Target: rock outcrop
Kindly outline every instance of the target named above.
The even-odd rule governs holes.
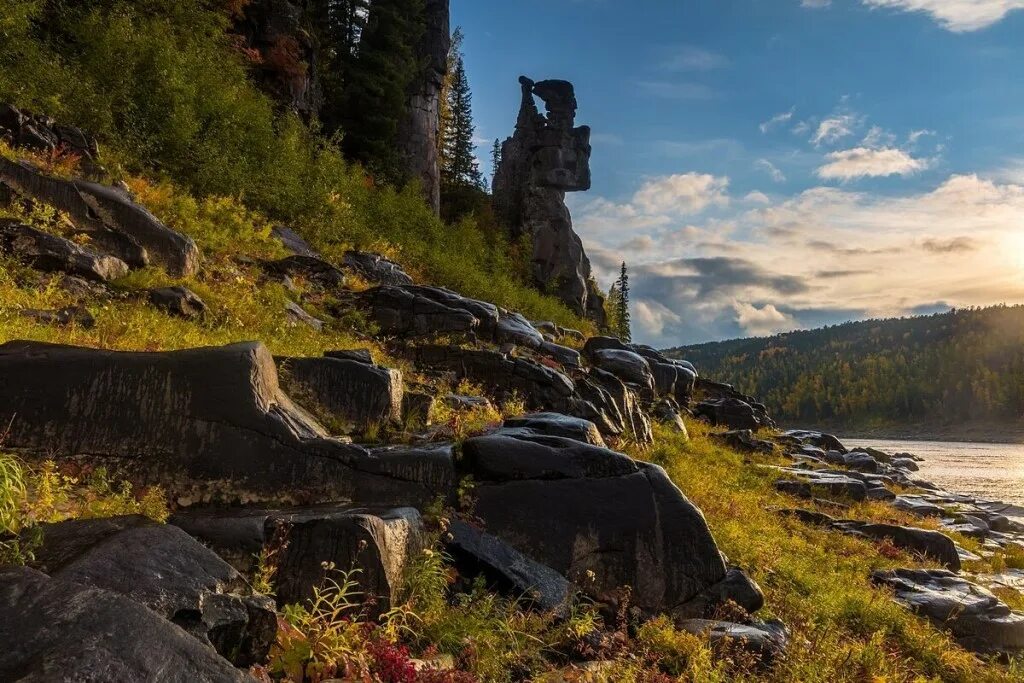
[[[449,0],[425,0],[425,29],[416,49],[417,63],[421,65],[420,71],[412,80],[408,88],[406,117],[399,126],[398,137],[398,149],[409,177],[419,180],[428,203],[437,213],[440,208],[440,176],[438,139],[440,123],[440,99],[443,80],[448,67],[448,55],[451,43],[449,13]]]
[[[61,272],[99,282],[114,280],[127,274],[129,269],[123,261],[115,257],[102,255],[64,238],[46,233],[11,219],[0,219],[0,252],[10,255],[38,270],[54,272]]]
[[[52,456],[89,456],[141,470],[150,481],[165,481],[172,491],[189,496],[188,482],[200,482],[201,497],[218,496],[236,498],[362,500],[366,502],[421,505],[449,492],[454,484],[450,455],[397,451],[373,452],[328,436],[323,427],[281,392],[272,357],[262,344],[246,343],[222,347],[160,353],[114,352],[30,342],[11,342],[0,347],[0,420],[9,427],[5,446]]]
[[[87,235],[97,250],[117,257],[132,267],[141,267],[151,264],[162,265],[174,276],[187,276],[195,273],[199,267],[200,251],[193,240],[167,227],[145,208],[135,202],[121,189],[79,179],[66,179],[47,175],[26,163],[13,161],[0,157],[0,185],[16,194],[50,206],[68,215],[77,231]]]
[[[604,321],[603,300],[591,278],[591,266],[579,237],[573,230],[571,216],[565,203],[565,192],[588,191],[591,185],[590,160],[591,151],[589,126],[574,127],[577,104],[572,83],[556,80],[536,82],[521,76],[522,101],[514,135],[502,145],[501,162],[495,174],[493,189],[496,214],[516,239],[527,235],[533,246],[532,264],[534,279],[539,287],[556,295],[578,314],[587,316],[599,323]],[[535,96],[546,104],[546,116],[538,111]]]
[[[0,104],[0,138],[12,146],[26,149],[52,156],[60,154],[68,154],[78,157],[80,166],[87,175],[99,175],[102,170],[98,163],[99,146],[96,139],[77,128],[60,124],[50,117],[35,114],[17,108],[9,104]]]

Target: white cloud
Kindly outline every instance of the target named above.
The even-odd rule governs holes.
[[[761,158],[755,162],[755,166],[766,171],[773,181],[778,183],[785,182],[787,178],[783,172],[769,160]]]
[[[860,144],[863,146],[872,148],[887,147],[894,145],[896,141],[896,136],[877,125],[871,127]]]
[[[928,13],[943,27],[954,32],[969,32],[985,28],[1002,20],[1006,15],[1015,10],[1024,9],[1024,0],[861,0],[866,6],[881,8],[890,8],[907,12],[921,12]]]
[[[788,111],[777,114],[759,125],[760,131],[765,134],[775,127],[789,122],[793,117],[795,113],[795,107]]]
[[[811,139],[812,144],[818,145],[834,143],[853,134],[854,130],[858,123],[857,117],[852,114],[837,114],[821,121]]]
[[[674,324],[678,325],[683,322],[681,316],[674,312],[658,301],[642,299],[634,302],[633,306],[632,319],[650,337],[660,337],[665,330],[666,326]]]
[[[743,201],[752,204],[770,204],[771,200],[767,195],[759,191],[752,191],[743,198]]]
[[[927,168],[929,164],[927,160],[915,158],[903,150],[895,148],[874,149],[863,147],[833,152],[825,156],[830,162],[817,169],[817,175],[824,179],[850,180],[865,177],[879,177],[895,175],[909,175]]]
[[[922,138],[926,136],[932,136],[936,135],[936,131],[925,129],[911,131],[908,135],[907,144],[913,146]]]
[[[801,0],[801,6],[809,8],[822,8],[827,7],[831,5],[831,0]]]
[[[724,56],[695,46],[683,45],[666,50],[666,57],[660,66],[663,70],[672,72],[693,71],[707,71],[727,67],[730,61]]]
[[[727,190],[730,180],[726,177],[719,177],[708,174],[686,173],[650,179],[636,193],[633,198],[633,204],[647,214],[671,213],[680,214],[697,213],[713,205],[723,206],[728,204]]]
[[[736,321],[747,334],[754,336],[768,336],[784,331],[792,330],[799,326],[793,317],[778,310],[774,304],[766,304],[759,308],[754,304],[736,301],[733,305]]]

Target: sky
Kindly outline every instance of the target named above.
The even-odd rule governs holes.
[[[491,144],[512,134],[520,96],[517,76],[572,80],[580,106],[576,124],[592,126],[593,189],[566,198],[599,280],[606,289],[625,260],[631,274],[634,340],[664,347],[822,326],[850,320],[932,313],[955,307],[1024,302],[1024,0],[634,0],[627,4],[617,0],[452,0],[453,24],[463,27],[465,63],[470,80],[482,170],[488,173]]]

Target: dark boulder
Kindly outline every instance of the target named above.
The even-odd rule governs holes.
[[[680,413],[679,408],[675,401],[669,398],[659,400],[651,409],[650,416],[662,423],[670,427],[674,430],[683,434],[687,434],[686,425]]]
[[[344,254],[342,265],[354,271],[367,281],[374,284],[398,286],[414,284],[412,278],[396,263],[379,254],[359,251],[348,251]]]
[[[203,316],[207,309],[205,302],[196,294],[186,287],[180,286],[167,287],[151,289],[148,294],[150,303],[176,316],[188,319],[194,319]]]
[[[838,438],[832,435],[819,432],[803,430],[786,430],[782,435],[794,438],[803,444],[812,446],[826,450],[835,450],[843,453],[847,453],[847,448],[842,444]]]
[[[893,502],[893,506],[900,509],[922,517],[941,517],[944,513],[943,508],[916,495],[907,494],[897,496]]]
[[[59,153],[79,156],[79,163],[83,170],[93,173],[98,173],[102,170],[98,165],[99,148],[96,139],[88,135],[79,128],[59,124],[52,118],[19,109],[9,104],[0,104],[0,139],[6,139],[12,146],[23,148],[50,155]]]
[[[263,266],[268,272],[281,277],[300,277],[323,288],[331,289],[343,286],[345,282],[345,275],[341,270],[319,257],[295,254],[276,261],[266,262]]]
[[[451,557],[460,576],[470,579],[481,575],[491,589],[535,607],[540,610],[554,612],[560,616],[567,616],[574,590],[571,583],[558,572],[531,559],[498,538],[460,521],[454,521],[448,527],[446,539],[446,550]]]
[[[694,414],[715,426],[725,426],[732,430],[757,430],[768,425],[763,422],[755,409],[749,404],[739,399],[733,398],[703,400],[694,407]]]
[[[845,532],[878,540],[889,539],[895,546],[930,558],[939,562],[953,571],[960,571],[961,564],[955,543],[948,536],[936,531],[894,525],[843,520],[834,523],[832,527]]]
[[[372,355],[370,349],[350,349],[348,350],[338,350],[326,351],[323,355],[327,358],[358,362],[363,364],[372,365],[373,361]]]
[[[96,321],[92,314],[84,306],[71,306],[56,310],[23,309],[18,312],[20,316],[31,319],[39,323],[64,327],[76,325],[84,329],[90,329],[95,326]]]
[[[64,238],[48,234],[14,220],[8,219],[0,219],[0,250],[37,269],[50,272],[62,272],[100,282],[104,282],[120,278],[128,273],[128,265],[116,257],[102,255],[80,246]]]
[[[649,444],[653,442],[653,435],[649,419],[641,404],[636,392],[625,384],[620,378],[611,373],[594,367],[588,375],[589,380],[595,383],[608,393],[622,418],[624,427],[623,433],[631,437],[639,444]]]
[[[1018,655],[1024,648],[1024,615],[1012,611],[1003,601],[986,589],[970,582],[948,570],[897,569],[888,571],[877,571],[872,574],[873,581],[893,589],[897,600],[909,607],[912,611],[928,618],[939,627],[950,631],[960,645],[972,651],[987,654]]]
[[[388,424],[401,425],[403,388],[402,373],[397,370],[353,360],[345,360],[333,357],[309,358],[277,357],[275,360],[282,385],[289,396],[317,414],[333,430],[342,433],[363,433],[369,428]]]
[[[731,567],[723,579],[704,590],[691,600],[673,610],[672,616],[674,619],[711,618],[723,606],[730,601],[752,614],[764,607],[764,595],[757,583],[739,568]]]
[[[639,355],[630,351],[611,349],[604,349],[593,353],[592,360],[597,367],[613,374],[627,384],[636,387],[642,392],[653,393],[655,385],[649,364]]]
[[[234,569],[215,554],[176,527],[157,524],[138,516],[106,519],[85,519],[42,525],[42,544],[34,552],[33,564],[53,578],[123,594],[184,628],[202,640],[218,646],[218,652],[237,665],[244,666],[264,660],[276,634],[276,616],[273,601],[258,597],[225,594],[225,590],[241,588],[243,580]]]
[[[468,440],[464,445],[464,470],[475,478],[473,513],[483,522],[485,529],[524,554],[569,578],[600,602],[616,604],[623,586],[632,586],[632,604],[648,615],[666,612],[690,600],[725,577],[726,568],[701,512],[675,487],[660,467],[635,462],[623,455],[567,439],[502,434]]]
[[[758,439],[754,436],[753,432],[748,429],[746,430],[734,430],[722,433],[711,433],[712,438],[725,444],[734,450],[746,453],[755,453],[772,454],[774,451],[774,444],[766,440]]]
[[[605,443],[599,431],[593,422],[580,418],[554,413],[536,413],[525,416],[509,418],[504,421],[505,428],[524,428],[536,433],[567,438],[603,448]]]
[[[441,403],[450,409],[458,411],[479,410],[492,410],[495,408],[489,398],[481,396],[469,396],[453,394],[448,394],[440,398]]]
[[[539,353],[552,359],[564,366],[570,368],[579,368],[581,364],[581,358],[579,352],[574,349],[550,342],[544,340],[537,349]]]
[[[166,681],[170,683],[216,683],[254,680],[221,657],[210,647],[149,609],[117,592],[85,586],[61,579],[51,578],[33,569],[18,567],[0,570],[0,637],[5,645],[0,652],[0,680],[70,681]]]
[[[297,304],[291,301],[285,303],[284,312],[294,321],[293,324],[301,323],[319,332],[323,330],[325,322],[315,317],[310,314]]]
[[[171,522],[243,568],[250,569],[251,559],[265,549],[273,552],[276,569],[273,579],[275,594],[281,605],[304,602],[313,596],[314,588],[322,586],[325,578],[338,579],[337,571],[359,570],[351,576],[366,599],[374,603],[375,615],[386,612],[396,599],[410,561],[427,547],[428,539],[419,513],[413,508],[360,507],[349,505],[325,505],[321,506],[277,509],[192,509],[173,515]],[[325,570],[325,563],[335,570]]]
[[[430,427],[431,418],[437,398],[432,394],[422,391],[404,391],[402,405],[403,424],[415,427]]]
[[[152,263],[162,266],[175,276],[186,276],[194,274],[200,266],[200,251],[192,239],[167,227],[143,207],[137,204],[122,190],[82,180],[57,178],[45,175],[29,165],[0,158],[0,185],[5,185],[15,193],[49,205],[67,214],[78,230],[89,235],[95,244],[133,267],[140,267]]]
[[[524,317],[517,313],[501,310],[493,331],[493,340],[497,343],[509,343],[533,349],[539,349],[546,343],[541,333]]]
[[[359,294],[358,299],[368,310],[371,320],[378,325],[381,334],[399,336],[424,336],[455,333],[472,333],[480,327],[480,320],[471,312],[463,308],[450,305],[447,298],[440,300],[426,294],[430,288],[381,286]]]
[[[598,351],[609,350],[631,351],[632,349],[626,344],[617,338],[605,336],[595,336],[587,339],[583,348],[583,353],[588,359],[592,359]]]
[[[6,380],[0,388],[0,420],[9,427],[6,446],[54,458],[83,454],[136,470],[174,491],[188,490],[189,482],[203,483],[209,497],[250,495],[259,498],[361,500],[395,504],[425,504],[454,487],[451,459],[407,452],[372,454],[364,449],[327,436],[323,427],[291,402],[280,388],[272,357],[263,345],[253,343],[161,353],[116,352],[29,342],[11,342],[0,347],[0,372]]]
[[[320,258],[320,254],[300,235],[295,231],[287,227],[278,225],[271,228],[271,236],[275,238],[280,242],[287,252],[296,255],[315,258]]]

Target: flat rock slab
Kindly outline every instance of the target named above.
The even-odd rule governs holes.
[[[356,271],[367,281],[377,284],[399,286],[413,284],[413,279],[396,263],[379,254],[367,252],[353,251],[347,251],[344,255],[342,263],[346,267]]]
[[[144,606],[118,593],[49,577],[33,569],[21,567],[0,570],[0,637],[5,645],[0,650],[0,680],[80,682],[85,681],[164,681],[172,683],[210,683],[254,681],[249,675],[237,669],[208,646]]]
[[[523,416],[505,419],[504,426],[510,428],[525,428],[540,434],[563,437],[600,447],[605,447],[605,443],[597,427],[593,422],[581,418],[568,416],[556,413],[536,413]]]
[[[988,590],[949,571],[939,570],[899,569],[872,573],[873,581],[894,589],[896,599],[917,613],[928,618],[940,627],[950,631],[963,647],[976,652],[1014,654],[1024,649],[1024,614],[1014,612],[1003,602]]]
[[[707,636],[715,649],[741,649],[757,656],[762,660],[769,663],[784,654],[788,646],[789,633],[783,623],[777,620],[766,622],[756,621],[746,624],[704,619],[690,619],[678,623],[678,627],[693,634]]]
[[[469,578],[483,576],[490,588],[510,597],[521,600],[541,610],[554,612],[560,616],[567,616],[574,589],[569,581],[556,571],[531,559],[500,539],[460,521],[454,521],[449,525],[446,540],[446,548],[461,576]]]
[[[140,469],[149,481],[162,481],[172,493],[191,493],[195,482],[207,498],[246,496],[274,501],[361,500],[384,504],[423,505],[454,490],[453,464],[433,452],[424,458],[416,450],[374,452],[327,436],[325,429],[307,413],[295,406],[280,388],[273,360],[266,348],[258,343],[160,353],[115,352],[29,342],[13,342],[0,346],[0,420],[10,425],[6,446],[57,458],[84,454]]]

